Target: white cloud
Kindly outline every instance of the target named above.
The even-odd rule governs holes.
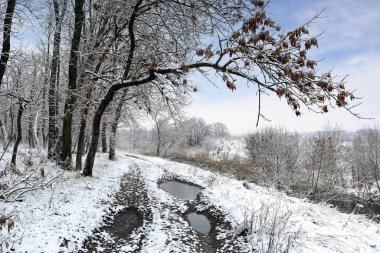
[[[327,70],[333,67],[339,78],[343,78],[347,74],[348,87],[352,90],[357,90],[356,95],[364,98],[359,100],[362,104],[353,110],[363,117],[372,117],[376,120],[360,120],[341,108],[322,115],[304,111],[302,117],[296,117],[287,105],[285,101],[281,101],[274,95],[267,97],[263,97],[262,112],[273,121],[269,123],[261,120],[260,128],[269,124],[280,125],[297,131],[312,131],[319,130],[328,122],[333,125],[337,124],[348,130],[355,130],[367,125],[380,124],[380,108],[378,99],[380,92],[380,4],[378,0],[368,0],[364,1],[352,0],[291,1],[273,0],[271,12],[275,15],[275,20],[290,27],[304,23],[318,11],[325,9],[324,18],[318,20],[313,24],[311,29],[314,34],[327,30],[319,39],[320,47],[312,53],[317,58],[327,58],[319,64],[321,70]],[[257,97],[254,89],[250,90],[243,88],[240,93],[229,96],[223,93],[223,100],[213,98],[216,93],[207,88],[203,94],[195,94],[193,104],[188,110],[190,115],[204,118],[209,122],[221,121],[227,124],[233,133],[243,133],[255,129],[257,114]]]
[[[270,122],[260,121],[259,127],[271,125],[280,125],[293,130],[302,131],[314,131],[319,130],[328,122],[333,125],[338,125],[347,130],[355,130],[367,125],[380,125],[380,108],[378,99],[380,92],[380,82],[378,77],[380,68],[380,62],[375,59],[380,59],[380,54],[376,55],[372,55],[362,54],[349,59],[336,68],[336,72],[342,76],[346,73],[349,73],[347,86],[352,90],[357,90],[356,95],[364,98],[357,101],[363,103],[353,110],[363,117],[367,117],[376,118],[373,120],[363,120],[355,117],[343,109],[337,109],[325,114],[317,114],[304,109],[302,117],[296,117],[284,100],[280,101],[276,95],[266,96],[262,96],[262,113],[272,121]],[[257,117],[257,112],[258,98],[255,93],[255,89],[249,89],[241,87],[240,94],[227,94],[224,100],[214,98],[220,91],[214,91],[207,89],[205,93],[197,94],[193,95],[194,102],[187,110],[191,116],[201,117],[205,118],[208,122],[224,122],[230,129],[235,134],[245,133],[254,130]],[[204,83],[203,86],[209,84]]]
[[[326,0],[322,1],[318,1],[318,9],[325,9],[324,18],[318,20],[312,25],[313,29],[319,32],[326,31],[324,35],[321,36],[321,44],[322,50],[318,50],[321,53],[327,52],[331,53],[335,50],[353,49],[362,50],[366,50],[369,46],[373,46],[380,42],[379,31],[380,33],[380,6],[379,1],[359,1],[347,0],[329,1]],[[303,20],[308,16],[305,11]],[[351,54],[348,50],[346,53]]]

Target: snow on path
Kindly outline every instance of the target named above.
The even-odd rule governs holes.
[[[34,191],[28,194],[23,202],[16,202],[8,203],[0,202],[0,213],[7,215],[10,214],[16,214],[15,218],[15,226],[9,235],[6,229],[1,230],[1,237],[5,238],[9,236],[14,240],[18,239],[13,246],[14,252],[44,252],[48,253],[61,252],[71,252],[76,251],[86,237],[92,230],[100,225],[103,216],[113,200],[112,196],[119,190],[120,184],[120,177],[129,170],[128,165],[124,161],[112,162],[108,162],[106,153],[98,155],[93,177],[80,177],[78,172],[67,172],[57,181],[53,184],[52,188]],[[60,169],[50,164],[49,168],[45,168],[46,173],[61,173]],[[8,252],[3,243],[3,252]]]
[[[251,184],[251,189],[244,188],[241,181],[231,179],[191,166],[168,161],[158,158],[143,158],[166,169],[168,173],[176,174],[185,180],[189,180],[206,188],[202,194],[213,204],[220,207],[231,221],[237,226],[241,225],[247,217],[247,214],[258,212],[263,205],[271,207],[279,206],[282,212],[288,212],[291,214],[289,224],[289,231],[302,231],[300,241],[302,247],[299,252],[380,252],[380,225],[372,221],[361,215],[355,215],[345,214],[338,211],[323,204],[314,204],[302,199],[287,196],[283,193],[278,191],[257,186]]]
[[[192,182],[206,188],[202,193],[203,198],[219,208],[238,229],[251,213],[259,213],[263,206],[272,207],[279,207],[279,213],[291,213],[287,229],[291,232],[300,231],[299,243],[302,248],[296,252],[380,252],[380,225],[360,215],[353,215],[345,214],[321,204],[312,204],[305,200],[289,197],[273,189],[268,189],[253,185],[248,189],[244,188],[242,182],[222,176],[191,166],[167,161],[163,159],[139,156],[142,160],[120,154],[117,161],[111,162],[107,160],[106,154],[101,154],[97,156],[93,178],[80,178],[77,173],[65,173],[62,179],[54,183],[53,187],[32,192],[26,195],[24,202],[5,203],[0,201],[0,213],[5,214],[16,213],[15,228],[9,233],[5,228],[0,231],[1,238],[6,238],[10,236],[13,240],[18,239],[13,246],[14,252],[75,252],[81,246],[82,242],[91,231],[102,224],[102,218],[113,201],[113,197],[119,189],[121,176],[129,171],[129,165],[134,163],[140,167],[142,175],[145,179],[149,194],[153,201],[170,203],[176,200],[167,193],[157,188],[157,180],[166,174],[174,175],[180,179]],[[153,224],[144,243],[142,252],[167,252],[171,250],[166,243],[168,235],[162,228],[168,224],[166,218],[171,214],[157,212],[152,215],[163,223]],[[252,243],[265,243],[265,235],[260,242],[253,236],[249,238]],[[51,166],[47,171],[58,173],[58,168]],[[178,252],[178,245],[170,245],[176,248]],[[7,252],[3,243],[3,252]],[[186,252],[192,252],[188,247]]]

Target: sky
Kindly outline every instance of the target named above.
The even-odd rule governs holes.
[[[362,98],[356,102],[361,103],[353,111],[365,118],[374,118],[369,120],[359,119],[343,109],[335,109],[326,114],[316,114],[303,108],[301,117],[296,117],[294,113],[288,106],[285,100],[281,100],[273,94],[266,96],[262,96],[261,111],[269,121],[261,119],[257,129],[256,125],[258,108],[258,97],[254,88],[249,88],[246,83],[238,83],[237,90],[233,92],[227,89],[224,83],[215,83],[217,88],[201,75],[194,75],[190,78],[201,88],[199,92],[192,94],[192,104],[185,110],[189,117],[203,117],[208,123],[222,122],[227,125],[232,134],[245,134],[267,126],[278,126],[301,132],[308,132],[321,130],[326,124],[338,126],[351,132],[364,127],[380,126],[380,105],[379,101],[380,87],[379,75],[380,71],[380,0],[271,0],[268,10],[270,17],[279,23],[284,31],[296,28],[309,20],[318,12],[323,11],[321,17],[313,23],[309,29],[313,35],[321,34],[318,38],[319,48],[310,52],[312,57],[320,61],[318,67],[320,72],[327,71],[333,68],[338,80],[347,76],[347,87],[351,90],[355,90],[355,96]],[[38,32],[33,29],[34,25],[26,22],[27,28],[23,30],[22,36],[13,38],[16,45],[30,46],[27,41],[38,41]]]
[[[320,61],[318,67],[319,71],[329,71],[332,67],[339,80],[347,75],[347,87],[351,90],[355,90],[356,96],[362,98],[356,102],[360,104],[353,111],[362,117],[371,119],[359,119],[343,109],[336,109],[326,114],[318,114],[310,112],[304,107],[301,117],[296,117],[287,104],[285,100],[281,100],[273,94],[268,96],[262,96],[261,112],[271,121],[260,120],[258,129],[269,126],[281,126],[293,131],[308,132],[321,130],[325,125],[337,126],[349,131],[353,131],[365,127],[380,126],[380,77],[380,0],[324,0],[312,1],[290,0],[272,0],[267,11],[273,20],[278,22],[284,30],[293,29],[305,23],[317,13],[323,10],[322,16],[311,25],[310,30],[313,35],[323,34],[318,38],[319,48],[312,51],[312,57]],[[193,94],[192,103],[186,110],[189,116],[205,118],[208,123],[217,122],[224,122],[233,134],[244,134],[257,130],[256,125],[258,106],[258,99],[255,89],[247,87],[247,83],[238,83],[237,91],[231,92],[221,82],[218,88],[208,82],[205,78],[195,74],[191,79],[200,86],[200,92]]]

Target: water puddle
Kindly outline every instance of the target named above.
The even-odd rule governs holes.
[[[160,184],[159,187],[169,193],[175,197],[179,199],[186,200],[195,200],[197,196],[202,190],[202,188],[198,186],[190,184],[175,180],[170,180]]]
[[[138,227],[142,224],[142,218],[140,214],[138,212],[136,208],[128,208],[120,212],[115,216],[111,227],[108,227],[106,230],[112,234],[120,238],[127,238],[128,236],[132,231],[134,229]]]
[[[196,231],[208,235],[211,229],[211,225],[209,219],[205,216],[201,214],[198,214],[193,212],[193,213],[188,214],[187,217],[190,222],[190,224]]]

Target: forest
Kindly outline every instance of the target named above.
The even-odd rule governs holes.
[[[375,126],[352,132],[326,125],[321,131],[306,133],[294,132],[278,126],[259,128],[243,136],[233,136],[225,123],[187,116],[185,109],[202,86],[218,84],[232,93],[245,84],[256,91],[257,111],[256,127],[268,119],[262,111],[261,96],[275,96],[298,118],[306,113],[327,115],[330,111],[343,110],[354,118],[363,118],[356,110],[359,100],[345,77],[340,78],[331,70],[324,72],[319,69],[320,60],[312,57],[314,50],[319,50],[319,35],[310,31],[323,13],[317,12],[306,22],[293,29],[285,29],[271,17],[269,0],[145,0],[117,1],[75,0],[0,0],[0,31],[1,35],[0,89],[0,250],[22,252],[96,252],[115,247],[117,252],[198,252],[301,252],[305,244],[317,253],[324,246],[304,233],[295,214],[305,205],[302,199],[308,199],[313,208],[322,210],[320,216],[341,223],[348,218],[339,212],[331,214],[320,206],[331,205],[338,207],[347,199],[343,212],[365,214],[342,228],[357,227],[356,233],[366,226],[375,231],[380,213],[379,191],[380,130]],[[185,205],[191,210],[212,213],[210,239],[205,239],[192,230],[183,230],[197,242],[193,246],[173,230],[168,232],[165,222],[181,223]],[[198,203],[174,204],[158,192],[166,179],[198,185],[204,191],[197,198]],[[137,217],[134,232],[121,239],[115,233],[118,215],[132,215]],[[357,240],[357,244],[376,253],[378,234],[371,232],[369,241]],[[342,244],[328,244],[325,249],[345,253],[343,245],[353,243],[343,238]],[[107,217],[115,221],[113,232],[104,232]],[[261,207],[248,205],[250,197],[262,199]],[[195,83],[193,74],[202,75],[209,83]],[[235,195],[223,194],[223,181],[229,188]],[[321,225],[319,233],[327,238],[328,228]],[[52,231],[52,239],[41,238],[46,231]],[[33,222],[45,216],[50,217],[38,225]],[[216,227],[226,235],[220,242]],[[316,223],[307,219],[306,231]],[[61,224],[60,229],[51,229],[50,224]],[[281,208],[283,200],[292,207]],[[237,204],[230,211],[228,202]],[[265,197],[273,204],[265,205]],[[36,236],[31,232],[38,227]],[[75,233],[73,227],[81,227]],[[34,218],[27,222],[28,215]]]
[[[45,2],[47,15],[38,28],[45,33],[33,50],[22,48],[11,51],[11,43],[13,16],[22,20],[22,14],[17,15],[16,1],[7,1],[4,16],[0,79],[3,109],[1,122],[3,137],[18,144],[22,138],[22,130],[19,126],[27,126],[27,137],[29,144],[48,148],[48,158],[74,167],[78,170],[82,170],[81,157],[84,153],[87,135],[88,148],[83,174],[91,177],[95,155],[102,129],[110,125],[110,147],[114,149],[115,136],[123,107],[132,115],[140,110],[156,115],[164,106],[170,115],[176,112],[190,92],[196,92],[197,87],[185,78],[190,71],[208,72],[212,70],[231,91],[235,90],[237,79],[245,79],[258,89],[258,94],[269,92],[284,98],[297,115],[301,115],[301,105],[315,111],[328,112],[330,106],[336,105],[351,111],[349,103],[356,97],[344,86],[344,80],[335,80],[331,72],[318,74],[315,69],[318,62],[308,57],[307,52],[318,45],[318,39],[309,35],[309,22],[292,31],[282,32],[279,26],[265,14],[265,1],[210,1],[172,2],[168,1],[96,2],[80,0],[72,6],[66,1]],[[211,44],[205,44],[205,36],[218,35]],[[75,149],[78,157],[74,165],[71,154]],[[27,11],[25,5],[21,5],[21,11]],[[16,154],[18,145],[13,145]],[[26,117],[28,122],[20,122]]]

